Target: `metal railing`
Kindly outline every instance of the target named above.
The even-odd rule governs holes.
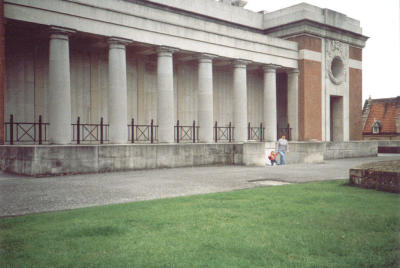
[[[278,139],[284,135],[285,135],[287,140],[291,140],[291,129],[289,123],[286,128],[277,128],[277,130],[278,134],[277,132]]]
[[[251,127],[251,123],[249,121],[248,126],[248,140],[253,140],[264,141],[264,136],[265,128],[264,128],[262,123],[257,127]]]
[[[154,125],[153,118],[151,121],[149,125],[143,125],[135,124],[135,123],[134,119],[131,119],[131,123],[128,127],[128,139],[131,143],[140,142],[148,142],[153,143],[158,140],[158,125]]]
[[[217,144],[218,141],[225,141],[232,142],[234,139],[234,126],[233,128],[231,122],[230,121],[228,126],[218,126],[218,124],[216,120],[214,127],[214,140]]]
[[[196,122],[194,120],[192,125],[190,126],[181,125],[179,124],[179,120],[177,120],[177,124],[174,127],[174,138],[177,143],[182,142],[180,141],[192,142],[194,143],[199,141],[199,130],[200,126],[196,126]]]
[[[19,143],[35,143],[42,144],[43,142],[47,142],[47,126],[49,126],[49,123],[45,123],[42,121],[42,117],[40,114],[39,117],[38,122],[14,122],[14,118],[11,113],[9,121],[4,123],[5,127],[5,141],[12,145],[16,142]]]
[[[109,141],[109,124],[104,124],[102,116],[99,124],[89,124],[80,122],[80,117],[78,116],[76,123],[72,123],[73,141],[76,141],[77,144],[81,144],[82,142],[91,143],[95,143],[99,142],[102,144]]]

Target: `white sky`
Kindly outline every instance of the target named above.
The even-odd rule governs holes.
[[[363,52],[363,101],[371,95],[372,98],[384,98],[400,96],[400,20],[399,16],[400,10],[400,0],[306,0],[249,0],[245,8],[255,11],[265,10],[269,12],[304,2],[323,8],[328,8],[344,14],[359,21],[363,30],[363,34],[369,37]]]

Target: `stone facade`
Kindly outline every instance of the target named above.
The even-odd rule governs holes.
[[[154,119],[159,128],[160,142],[173,143],[173,126],[177,119],[185,125],[197,120],[201,126],[200,141],[212,142],[213,124],[216,120],[221,125],[234,124],[237,141],[247,141],[247,123],[266,126],[266,140],[276,140],[278,129],[291,125],[294,140],[345,141],[358,138],[361,91],[361,51],[367,38],[362,35],[359,22],[342,14],[303,3],[280,11],[268,13],[256,13],[243,9],[244,1],[195,1],[189,5],[184,1],[106,1],[98,2],[93,0],[49,1],[8,0],[1,3],[7,21],[4,38],[7,44],[6,73],[1,73],[7,87],[0,92],[6,96],[1,116],[13,114],[16,121],[33,122],[40,115],[49,123],[49,142],[56,144],[67,144],[71,142],[69,126],[79,116],[83,123],[98,123],[101,116],[110,126],[110,138],[112,143],[122,144],[127,142],[126,127],[130,118],[144,124]],[[279,80],[282,75],[287,78],[284,86],[280,87]],[[276,108],[275,101],[284,101]]]
[[[305,92],[299,99],[299,116],[300,124],[299,128],[301,140],[343,141],[360,140],[360,126],[361,96],[362,50],[368,37],[362,36],[359,22],[344,15],[328,9],[322,9],[306,4],[301,4],[267,14],[264,18],[264,25],[267,27],[266,31],[269,35],[295,41],[299,43],[299,69],[300,73],[299,94],[303,91],[302,86]],[[316,107],[313,113],[307,113],[307,107]],[[322,23],[324,27],[320,28]]]
[[[77,143],[77,134],[84,144],[85,137],[98,137],[99,126],[88,126],[102,121],[107,127],[107,142],[116,146],[129,143],[129,124],[148,126],[153,119],[157,135],[156,143],[171,144],[177,143],[176,124],[190,126],[194,123],[199,129],[197,141],[206,144],[214,144],[216,121],[220,127],[232,125],[235,143],[246,143],[250,140],[259,140],[261,131],[264,141],[275,142],[282,133],[289,134],[292,141],[346,141],[359,139],[361,91],[361,51],[367,39],[362,33],[359,22],[342,14],[303,3],[275,12],[254,12],[244,9],[245,1],[185,0],[112,0],[108,1],[86,0],[45,0],[41,1],[21,0],[0,1],[1,10],[0,29],[0,59],[3,59],[5,43],[5,68],[2,60],[0,71],[0,143],[8,145],[11,134],[16,135],[15,142],[31,137],[37,143],[37,127],[23,130],[14,125],[15,134],[4,123],[12,114],[14,122],[36,123],[39,117],[46,123],[44,131],[46,146],[68,145]],[[84,134],[76,132],[78,118]]]

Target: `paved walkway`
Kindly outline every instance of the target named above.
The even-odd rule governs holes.
[[[265,167],[227,166],[197,167],[149,170],[125,172],[80,175],[57,177],[36,178],[24,177],[0,173],[0,216],[18,215],[101,205],[188,195],[228,191],[263,186],[263,181],[268,180],[295,183],[336,179],[348,179],[349,168],[364,163],[374,161],[400,159],[400,155],[392,155],[367,158],[357,158],[326,161],[321,164],[295,164],[283,166]]]

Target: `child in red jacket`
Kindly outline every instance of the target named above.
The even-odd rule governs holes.
[[[268,158],[271,162],[271,166],[274,166],[274,164],[277,165],[276,156],[277,158],[277,153],[276,153],[273,151],[271,151],[270,156],[269,154]]]

